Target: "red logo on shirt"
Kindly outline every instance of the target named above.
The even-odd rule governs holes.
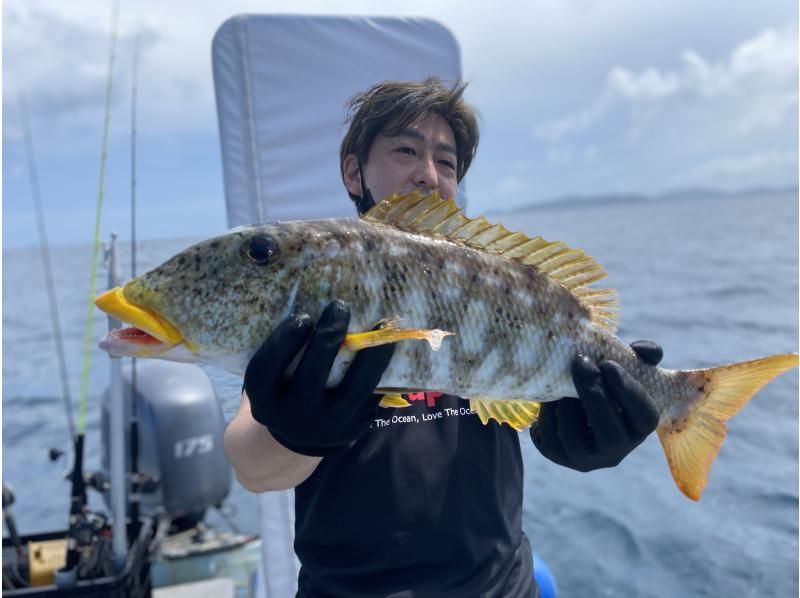
[[[445,393],[439,392],[417,392],[415,393],[408,393],[407,397],[409,401],[414,401],[425,400],[429,408],[435,407],[435,401]]]

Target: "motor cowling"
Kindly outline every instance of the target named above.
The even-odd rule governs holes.
[[[189,517],[201,518],[207,508],[220,505],[230,491],[232,470],[223,450],[224,417],[212,383],[205,372],[196,365],[153,360],[137,360],[135,367],[135,390],[137,401],[139,449],[138,470],[146,483],[141,494],[141,511],[145,516],[163,508],[174,519]],[[133,365],[127,362],[122,369],[123,396],[125,401],[125,446],[130,447],[129,436],[134,388]],[[110,393],[107,389],[103,396],[102,421],[102,436],[103,442],[102,469],[108,475],[110,462],[109,427],[109,409]],[[130,451],[126,449],[126,469],[130,472],[131,462]],[[107,505],[111,498],[105,493]]]

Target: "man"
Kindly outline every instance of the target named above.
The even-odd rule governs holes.
[[[306,314],[294,314],[278,325],[248,365],[240,409],[225,434],[225,448],[240,481],[253,492],[295,488],[296,520],[295,549],[301,563],[298,596],[535,596],[530,547],[521,525],[523,473],[518,433],[493,421],[485,427],[461,398],[428,392],[409,395],[411,406],[401,410],[378,408],[379,397],[373,393],[394,352],[393,344],[360,351],[337,388],[325,389],[330,368],[348,329],[349,307],[334,300],[315,322]],[[437,190],[442,197],[453,197],[474,156],[479,137],[475,113],[462,99],[464,84],[449,90],[436,79],[420,83],[402,82],[382,83],[353,98],[350,108],[350,128],[342,143],[340,157],[343,183],[361,213],[388,194]],[[544,404],[530,437],[544,456],[560,464],[583,472],[616,465],[656,427],[658,417],[654,404],[642,387],[614,362],[597,363],[578,355],[572,364],[577,397]],[[641,342],[633,347],[645,362],[655,365],[662,355],[659,346]],[[285,373],[305,346],[291,378]]]

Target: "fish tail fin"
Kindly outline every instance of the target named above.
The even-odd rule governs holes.
[[[696,398],[682,415],[660,423],[657,431],[674,480],[682,492],[693,500],[698,500],[707,483],[711,466],[716,458],[727,433],[727,420],[737,413],[759,390],[778,375],[798,365],[798,354],[781,354],[715,368],[684,372],[697,389]]]

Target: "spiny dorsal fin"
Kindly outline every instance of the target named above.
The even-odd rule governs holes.
[[[411,194],[401,195],[395,194],[378,203],[362,217],[366,220],[387,224],[406,231],[444,237],[472,248],[519,261],[524,264],[533,266],[572,292],[592,312],[592,321],[614,333],[617,326],[617,298],[614,289],[594,289],[589,286],[608,275],[602,266],[593,258],[582,251],[570,248],[560,241],[549,242],[540,237],[531,238],[520,232],[510,232],[502,224],[491,224],[483,216],[471,219],[465,216],[452,199],[442,200],[436,191],[426,196],[417,191]]]

